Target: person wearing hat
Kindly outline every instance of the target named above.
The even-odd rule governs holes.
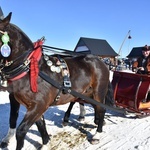
[[[137,59],[138,60],[134,62],[132,66],[132,71],[137,73],[140,74],[145,74],[150,75],[150,46],[145,45],[142,49],[142,56]]]

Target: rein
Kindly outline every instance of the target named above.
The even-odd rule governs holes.
[[[86,54],[83,52],[75,52],[73,51],[60,48],[48,46],[46,45],[42,45],[42,50],[43,48],[44,52],[49,53],[49,52],[55,55],[71,56],[75,57],[76,56],[82,56]]]
[[[33,92],[37,92],[37,79],[38,75],[47,82],[49,83],[58,89],[62,91],[62,90],[66,93],[73,95],[75,97],[83,99],[81,100],[86,100],[86,101],[95,105],[98,105],[104,108],[104,109],[108,109],[114,111],[124,114],[126,113],[125,111],[121,109],[117,109],[101,103],[102,102],[98,102],[95,100],[86,96],[75,91],[70,88],[66,87],[63,85],[61,85],[57,82],[44,73],[40,71],[39,72],[38,62],[40,59],[42,54],[42,50],[40,49],[50,50],[53,52],[55,52],[56,55],[56,50],[52,50],[50,49],[56,49],[63,52],[64,55],[68,55],[72,56],[79,55],[84,55],[84,53],[79,53],[57,48],[46,46],[43,45],[44,38],[43,40],[40,40],[35,43],[34,44],[34,48],[33,50],[29,50],[25,53],[20,56],[13,61],[8,62],[5,64],[1,64],[3,65],[0,69],[0,77],[5,79],[9,81],[13,81],[19,79],[24,76],[26,75],[30,68],[30,81],[31,89]],[[19,59],[23,57],[25,54],[24,62],[20,64],[12,69],[10,66]],[[5,32],[0,31],[1,34],[5,34]],[[29,69],[29,65],[30,63],[30,67]],[[59,54],[59,52],[57,53],[58,54]],[[62,52],[60,52],[61,53],[62,55]]]
[[[61,85],[57,82],[51,78],[46,74],[41,71],[39,72],[39,76],[47,82],[49,83],[58,89],[59,89],[63,90],[62,89],[67,93],[73,95],[75,97],[80,98],[89,102],[95,105],[98,105],[103,107],[104,109],[108,109],[122,114],[126,114],[126,111],[118,108],[114,108],[107,105],[100,103],[102,102],[97,102],[97,101],[93,99],[83,95],[84,94],[81,94],[73,90],[69,89],[62,85]]]
[[[73,90],[72,89],[60,84],[54,80],[44,73],[40,71],[39,72],[38,62],[40,59],[42,54],[42,50],[40,49],[44,49],[50,51],[55,53],[53,54],[60,54],[72,56],[78,55],[85,55],[84,53],[70,52],[72,51],[56,48],[43,45],[43,43],[44,39],[42,39],[34,43],[34,48],[33,50],[29,50],[25,53],[23,54],[19,57],[12,61],[8,62],[1,67],[0,70],[0,77],[7,81],[13,81],[21,78],[25,76],[30,69],[30,80],[31,90],[34,92],[38,92],[37,85],[37,79],[38,75],[47,82],[49,83],[61,91],[63,90],[66,93],[73,95],[75,97],[83,99],[81,100],[86,100],[86,101],[95,105],[98,105],[104,108],[105,109],[107,109],[118,112],[119,113],[126,114],[126,112],[125,111],[121,109],[117,109],[104,104],[86,96],[77,92]],[[11,66],[11,65],[19,59],[23,57],[24,55],[25,57],[23,63],[20,64],[12,69]],[[56,49],[64,52],[59,52],[55,50],[50,50],[52,49]],[[59,96],[58,94],[56,98]],[[0,33],[5,34],[1,32],[0,32]],[[0,84],[3,86],[5,85]],[[30,68],[29,66],[30,63]]]

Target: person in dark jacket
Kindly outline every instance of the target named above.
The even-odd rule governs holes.
[[[132,71],[136,72],[138,74],[143,74],[150,75],[150,46],[145,45],[142,49],[142,56],[137,59],[138,60],[134,62],[132,67]],[[147,98],[142,101],[143,102],[145,103],[150,101],[150,88],[148,93]]]
[[[137,59],[138,60],[134,62],[132,66],[132,71],[137,73],[140,74],[145,74],[150,75],[150,46],[145,45],[142,49],[142,56]]]

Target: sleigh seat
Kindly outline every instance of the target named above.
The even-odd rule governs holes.
[[[121,107],[126,108],[133,111],[138,112],[144,111],[150,113],[150,99],[146,99],[148,98],[149,89],[150,85],[150,76],[145,75],[141,75],[132,73],[124,72],[114,71],[112,83],[113,88],[114,92],[114,97],[115,103],[116,105]]]

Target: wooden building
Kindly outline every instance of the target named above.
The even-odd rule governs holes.
[[[80,52],[88,54],[92,54],[97,55],[101,58],[110,58],[113,63],[115,61],[115,57],[119,55],[114,51],[114,50],[109,44],[106,40],[100,39],[89,38],[81,37],[78,42],[74,50],[76,52]]]

